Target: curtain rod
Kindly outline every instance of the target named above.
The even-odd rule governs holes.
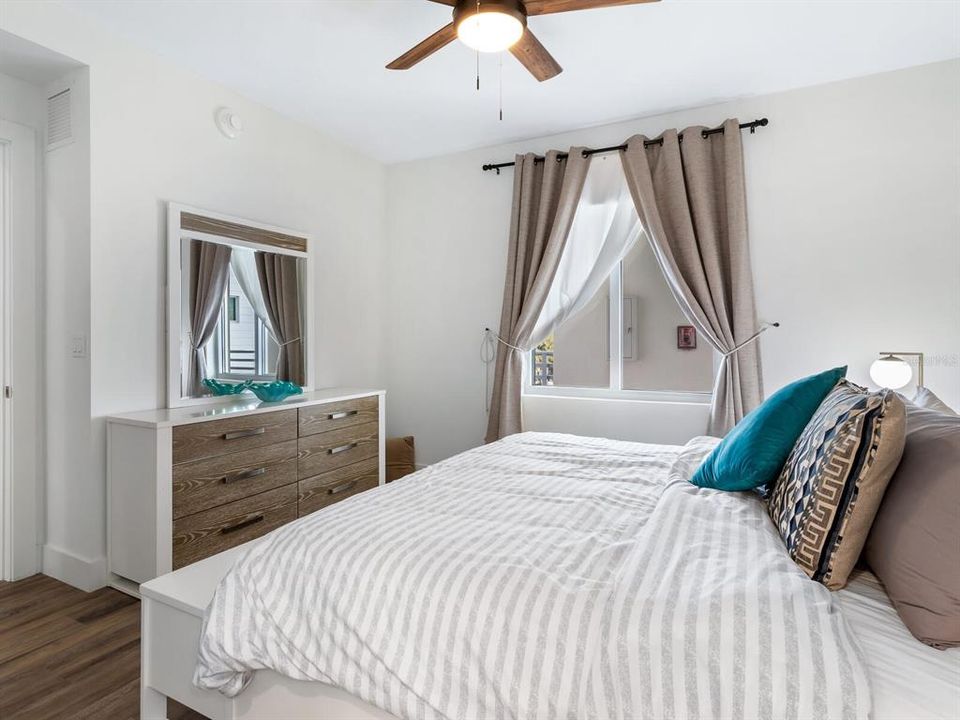
[[[621,145],[582,150],[584,157],[602,153],[621,151],[627,148],[626,143]],[[749,122],[739,124],[740,130],[749,129],[752,135],[757,127],[765,127],[769,122],[766,117]],[[499,176],[501,168],[514,166],[516,162],[505,162],[499,163],[483,164],[482,171],[495,170]],[[703,137],[724,132],[723,126],[702,131]],[[644,142],[645,147],[662,144],[662,137]],[[569,153],[558,153],[558,159],[567,157]],[[542,162],[545,158],[537,157],[534,162]],[[678,137],[682,141],[682,132]]]

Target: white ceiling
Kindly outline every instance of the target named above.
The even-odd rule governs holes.
[[[539,84],[507,53],[502,59],[504,120],[498,121],[498,55],[481,57],[481,92],[475,91],[475,54],[456,41],[409,71],[386,71],[385,64],[450,20],[450,8],[422,0],[204,0],[67,0],[66,4],[95,17],[130,40],[279,111],[306,122],[388,163],[545,135],[623,119],[863,75],[960,56],[960,3],[955,0],[752,0],[664,0],[660,3],[594,10],[531,18],[528,24],[565,69],[559,77]]]

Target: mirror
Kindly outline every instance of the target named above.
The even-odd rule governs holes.
[[[215,394],[211,384],[223,391],[245,381],[287,380],[303,387],[308,386],[309,270],[306,236],[270,226],[171,204],[168,216],[169,268],[168,355],[171,369],[168,375],[168,406],[173,407],[237,396]]]

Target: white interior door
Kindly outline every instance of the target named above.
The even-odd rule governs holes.
[[[15,580],[38,572],[40,568],[39,518],[40,502],[39,463],[43,431],[39,410],[42,398],[39,383],[41,350],[42,288],[39,260],[37,143],[35,133],[30,127],[0,120],[0,304],[0,368],[3,390],[0,394],[0,532],[0,577],[5,580]]]

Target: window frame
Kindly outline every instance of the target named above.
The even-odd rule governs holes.
[[[609,276],[608,321],[609,387],[544,386],[533,384],[532,350],[523,354],[523,381],[522,395],[533,397],[561,397],[583,399],[617,400],[708,405],[712,402],[713,392],[623,389],[622,277],[623,265],[622,259]]]
[[[231,295],[227,286],[224,292],[224,299],[221,304],[220,319],[216,330],[217,342],[216,370],[213,374],[216,380],[267,382],[276,380],[276,374],[266,371],[267,351],[267,338],[266,327],[260,318],[254,314],[254,342],[255,348],[253,373],[224,372],[223,368],[229,368],[229,344],[230,324],[234,322],[230,318],[230,303],[232,298],[237,296]]]

